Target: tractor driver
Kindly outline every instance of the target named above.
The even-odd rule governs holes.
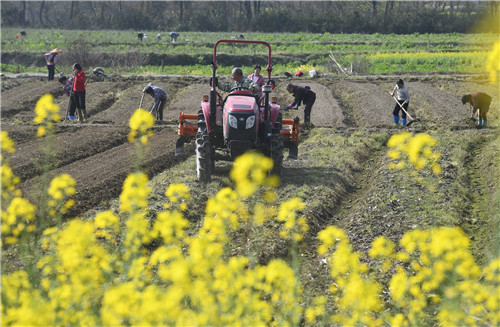
[[[241,68],[235,67],[232,71],[232,77],[235,81],[232,83],[218,83],[218,88],[224,91],[229,92],[236,89],[249,90],[253,95],[257,95],[259,91],[259,86],[247,77],[243,76],[243,72]]]

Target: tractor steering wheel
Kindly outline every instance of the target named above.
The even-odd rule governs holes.
[[[235,87],[231,89],[231,92],[236,91],[243,91],[251,93],[251,92],[252,91],[247,88],[241,87],[241,86],[239,87]]]

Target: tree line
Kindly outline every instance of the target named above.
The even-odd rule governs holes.
[[[500,2],[496,1],[63,1],[2,1],[1,10],[1,27],[79,29],[95,30],[104,29],[141,30],[166,30],[212,32],[270,32],[349,33],[393,33],[398,34],[421,33],[469,33],[473,26],[479,27],[482,32],[499,32],[499,8]]]

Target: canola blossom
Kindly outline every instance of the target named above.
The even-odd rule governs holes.
[[[130,130],[128,138],[129,142],[138,142],[144,145],[148,144],[149,139],[153,136],[152,128],[154,124],[154,118],[152,114],[142,109],[137,109],[131,117],[129,122]]]
[[[9,137],[7,132],[5,131],[1,131],[0,134],[1,134],[0,143],[2,155],[2,159],[3,158],[3,154],[4,152],[11,153],[9,154],[15,153],[15,144],[13,140]]]
[[[76,203],[73,199],[68,198],[75,195],[76,191],[75,186],[76,182],[70,175],[66,174],[61,174],[53,179],[50,184],[48,191],[50,198],[48,201],[49,215],[55,216],[59,213],[64,214]]]
[[[362,260],[364,254],[355,251],[345,231],[335,226],[328,226],[317,234],[319,259],[326,264],[330,275],[326,285],[328,292],[306,302],[298,269],[285,259],[271,258],[264,263],[228,250],[238,233],[243,234],[249,224],[274,226],[275,238],[284,237],[296,243],[308,234],[307,218],[302,214],[306,205],[297,197],[278,204],[274,192],[279,181],[268,174],[273,162],[256,153],[248,153],[238,158],[230,175],[236,187],[224,187],[207,201],[204,216],[197,226],[192,226],[183,214],[190,204],[189,188],[181,184],[171,184],[166,188],[164,211],[153,211],[148,203],[152,190],[147,176],[141,172],[131,173],[123,183],[119,208],[98,213],[93,219],[72,219],[41,231],[34,231],[34,222],[38,208],[14,193],[15,187],[5,189],[7,202],[2,202],[2,249],[30,236],[30,232],[40,232],[42,253],[36,259],[35,269],[18,270],[3,274],[1,278],[1,320],[3,325],[36,325],[43,326],[66,325],[105,326],[134,325],[159,326],[293,326],[344,325],[377,326],[388,325],[495,326],[500,324],[498,296],[500,292],[500,257],[481,268],[475,261],[469,249],[470,239],[458,228],[443,227],[409,231],[400,239],[398,245],[383,237],[376,238],[367,254],[385,267],[386,284],[378,280],[379,272]],[[422,157],[433,160],[435,142],[425,136],[412,141],[413,135],[401,134],[387,143],[400,153],[416,162]],[[49,200],[61,204],[75,192],[74,180],[70,176],[62,175],[54,179],[49,189]],[[4,184],[2,179],[2,201],[4,196]]]
[[[389,158],[395,160],[389,164],[389,167],[393,169],[401,169],[405,168],[407,163],[413,168],[419,171],[427,167],[431,169],[434,174],[440,174],[442,170],[439,161],[442,155],[433,148],[437,145],[437,140],[428,134],[424,133],[413,135],[408,132],[404,131],[394,135],[388,140],[387,145],[389,149],[388,154]]]
[[[51,131],[54,127],[54,122],[58,122],[62,119],[59,113],[59,106],[54,101],[54,97],[50,94],[46,94],[38,100],[36,104],[35,111],[36,116],[33,120],[35,124],[39,125],[37,132],[37,137],[42,137],[46,135],[48,131]]]
[[[500,42],[496,42],[493,47],[493,48],[488,57],[486,65],[486,68],[489,73],[489,79],[491,83],[496,83],[499,81],[500,67]]]

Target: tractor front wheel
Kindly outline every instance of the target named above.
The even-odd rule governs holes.
[[[205,183],[211,181],[212,162],[211,157],[210,142],[209,135],[205,133],[198,132],[196,136],[196,154],[197,172],[197,176],[198,180]]]

